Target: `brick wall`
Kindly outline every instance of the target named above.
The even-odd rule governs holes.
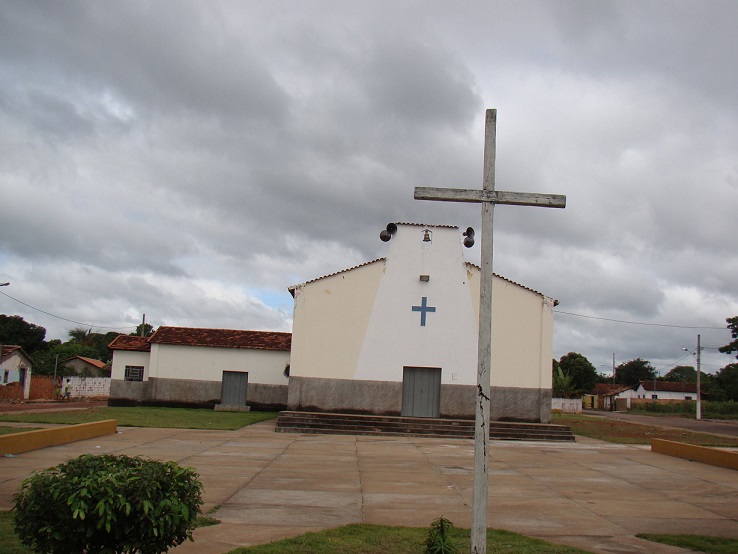
[[[29,400],[49,399],[48,400],[54,399],[54,393],[53,378],[52,376],[38,375],[32,375],[31,381]]]
[[[19,401],[23,400],[23,391],[18,382],[14,382],[6,385],[0,385],[0,400],[12,400]]]

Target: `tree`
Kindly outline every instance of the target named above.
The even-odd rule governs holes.
[[[723,353],[731,354],[734,352],[738,352],[738,316],[725,319],[728,324],[727,328],[731,330],[731,335],[734,340],[728,344],[724,346],[719,348],[719,351]],[[736,358],[738,358],[738,354],[736,354]]]
[[[570,352],[562,357],[559,362],[559,366],[563,372],[571,377],[573,387],[582,392],[587,392],[594,388],[598,380],[596,369],[588,360],[584,355],[574,352]]]
[[[46,329],[37,325],[26,322],[22,317],[17,315],[9,316],[4,314],[0,314],[0,344],[21,346],[29,355],[37,351],[45,349],[46,345],[44,340],[46,335]]]
[[[734,363],[725,366],[717,372],[715,379],[719,388],[721,389],[724,394],[724,400],[733,401],[738,401],[738,363]]]
[[[676,366],[663,376],[663,380],[671,382],[685,382],[696,383],[697,377],[697,373],[695,368],[691,366]]]
[[[92,335],[91,329],[85,329],[81,327],[77,327],[72,329],[68,331],[68,335],[71,343],[85,345],[92,345],[91,333]]]
[[[623,363],[616,367],[616,382],[622,384],[626,385],[634,389],[638,387],[640,381],[656,380],[656,371],[648,361],[637,358]]]
[[[574,386],[572,376],[567,374],[562,371],[561,367],[557,367],[553,375],[552,388],[553,397],[558,398],[568,398],[577,397],[579,392]]]
[[[147,337],[152,335],[154,332],[154,327],[147,323],[142,323],[137,326],[135,332],[129,335],[136,336],[141,336]],[[141,333],[142,327],[144,331],[142,335]]]

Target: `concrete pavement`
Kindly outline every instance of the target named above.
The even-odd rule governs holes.
[[[205,511],[217,505],[220,525],[197,529],[194,542],[177,547],[176,552],[213,554],[226,552],[236,547],[267,542],[307,532],[357,522],[425,527],[442,514],[459,526],[469,528],[472,484],[473,440],[284,434],[274,432],[274,420],[233,431],[120,428],[118,434],[49,448],[0,459],[0,509],[9,509],[22,480],[32,473],[84,453],[110,453],[147,456],[197,468],[205,487]],[[695,533],[738,537],[738,472],[651,453],[648,447],[612,444],[579,437],[576,443],[492,442],[490,464],[489,525],[596,552],[679,552],[683,550],[635,539],[634,534],[642,532]]]

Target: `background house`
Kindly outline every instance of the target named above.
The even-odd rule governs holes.
[[[78,375],[94,377],[101,377],[108,376],[109,370],[106,363],[96,359],[79,356],[74,356],[61,362],[61,364],[73,370]]]
[[[696,383],[657,381],[640,381],[639,385],[635,392],[637,398],[661,401],[673,401],[696,400],[697,392]]]
[[[388,256],[289,288],[295,298],[289,400],[290,410],[350,412],[416,416],[473,418],[477,392],[476,383],[480,268],[463,260],[462,236],[458,227],[398,223],[390,240]],[[493,334],[491,376],[491,419],[551,422],[551,371],[554,299],[500,276],[493,277]]]
[[[248,405],[258,409],[278,409],[286,407],[287,401],[288,366],[290,357],[291,334],[278,332],[172,327],[162,326],[148,338],[122,335],[113,340],[109,346],[113,352],[109,405],[139,404],[181,406],[213,406],[221,403],[223,393],[228,393],[234,382],[243,387]]]
[[[14,345],[2,345],[0,348],[0,385],[3,387],[0,390],[0,399],[20,400],[29,399],[30,393],[32,363],[30,358],[20,346]]]

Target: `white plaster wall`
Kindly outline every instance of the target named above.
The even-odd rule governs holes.
[[[381,278],[386,269],[384,259],[351,270],[314,281],[297,287],[294,291],[295,298],[293,320],[292,352],[290,372],[291,376],[302,376],[344,379],[352,379],[365,336],[366,330]]]
[[[423,242],[424,227],[418,226],[398,225],[398,230],[391,240],[385,273],[381,280],[354,375],[355,379],[383,381],[403,381],[403,366],[442,367],[442,384],[476,384],[476,325],[471,298],[468,292],[469,282],[463,258],[460,231],[456,228],[430,227],[432,241]],[[420,306],[422,297],[426,297],[428,306],[435,307],[435,312],[426,313],[426,325],[421,327],[421,313],[412,310],[412,306]],[[429,275],[429,282],[420,282],[420,275]]]
[[[288,385],[288,379],[284,374],[285,367],[290,361],[290,352],[282,351],[248,349],[183,346],[151,344],[150,377],[176,379],[215,381],[222,381],[222,371],[245,371],[249,373],[249,383]]]
[[[118,350],[114,350],[111,366],[111,379],[124,380],[125,376],[125,366],[144,366],[144,375],[143,380],[147,381],[149,377],[149,353],[145,352]]]
[[[689,393],[673,391],[646,391],[640,384],[639,387],[632,396],[647,399],[652,399],[652,395],[657,395],[657,400],[684,400],[686,396],[690,396],[692,400],[696,400],[696,392]]]

